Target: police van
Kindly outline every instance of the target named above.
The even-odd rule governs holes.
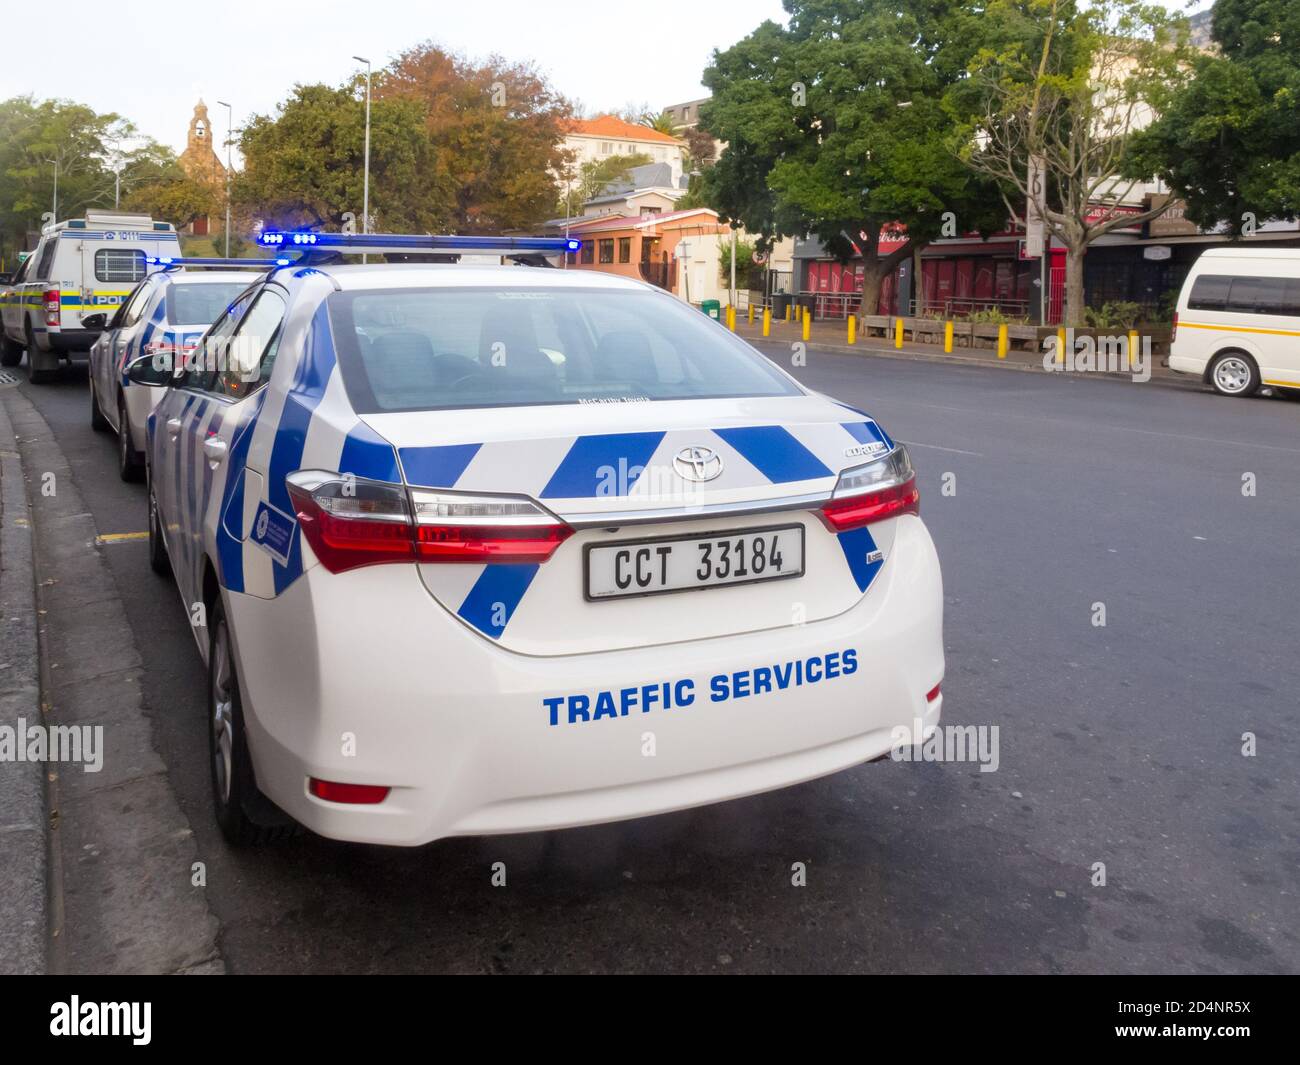
[[[1249,396],[1261,386],[1300,391],[1300,248],[1235,248],[1209,249],[1198,258],[1184,283],[1177,306],[1169,365],[1175,372],[1197,375],[1222,395]]]
[[[61,359],[83,358],[123,300],[150,271],[146,258],[179,255],[179,240],[173,225],[143,215],[91,210],[82,217],[45,226],[36,250],[23,262],[12,283],[0,293],[0,317],[4,327],[0,339],[0,366],[17,366],[27,351],[29,380],[40,382],[58,369]]]

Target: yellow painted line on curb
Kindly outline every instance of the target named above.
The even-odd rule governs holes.
[[[147,540],[149,535],[147,531],[143,532],[135,532],[102,534],[95,537],[95,545],[104,545],[117,543]]]

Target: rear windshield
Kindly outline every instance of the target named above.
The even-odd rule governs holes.
[[[797,389],[762,358],[699,311],[664,293],[599,289],[458,288],[404,289],[333,293],[328,302],[344,380],[354,408],[362,413],[547,404],[622,402],[799,394]]]
[[[174,283],[167,289],[166,304],[166,317],[169,324],[188,325],[208,325],[216,320],[249,284],[247,280],[225,283]]]

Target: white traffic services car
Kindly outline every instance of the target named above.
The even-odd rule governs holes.
[[[668,293],[614,275],[506,265],[329,265],[333,251],[482,252],[484,241],[513,253],[564,248],[542,239],[263,234],[263,243],[311,244],[308,260],[275,271],[245,292],[202,341],[206,357],[230,350],[226,368],[192,368],[171,383],[150,419],[148,463],[152,563],[173,570],[208,666],[213,788],[219,824],[232,842],[266,838],[290,817],[325,837],[409,846],[448,836],[553,829],[676,810],[801,782],[887,754],[901,725],[922,741],[938,724],[943,669],[941,575],[907,454],[869,415],[808,391],[747,345]],[[147,384],[152,371],[137,362],[132,379]]]
[[[90,423],[98,431],[113,431],[118,437],[119,473],[123,480],[137,480],[142,471],[146,432],[145,420],[160,396],[159,390],[132,385],[126,371],[135,358],[180,355],[194,349],[202,333],[259,274],[246,268],[259,266],[247,260],[186,259],[187,268],[168,265],[182,260],[150,257],[145,262],[165,268],[146,277],[108,319],[103,332],[89,349]],[[190,267],[222,267],[219,273]]]

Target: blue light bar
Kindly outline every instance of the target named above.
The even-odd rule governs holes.
[[[158,256],[146,256],[146,264],[152,266],[161,266],[165,268],[188,267],[223,267],[258,270],[269,269],[291,265],[293,260],[287,258],[265,259],[234,259],[203,257]]]
[[[261,246],[310,251],[355,252],[420,252],[514,254],[553,254],[572,253],[580,250],[582,241],[572,238],[469,236],[406,234],[356,234],[280,231],[263,231],[257,239]]]

